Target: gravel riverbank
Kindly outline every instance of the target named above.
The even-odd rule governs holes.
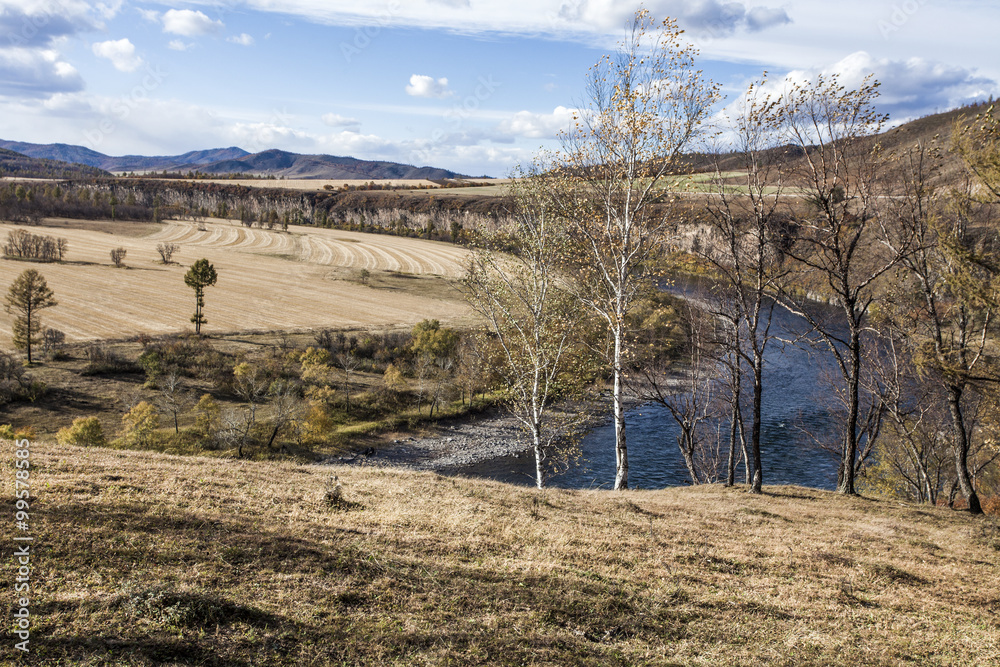
[[[505,412],[492,412],[440,424],[421,434],[403,434],[380,447],[350,455],[330,459],[327,463],[342,463],[362,465],[393,466],[417,470],[444,471],[506,456],[531,455],[531,441],[521,422]],[[582,417],[575,429],[585,431],[607,422],[610,418],[610,400],[601,399],[572,407]],[[628,409],[640,405],[639,401],[632,399],[625,404]]]

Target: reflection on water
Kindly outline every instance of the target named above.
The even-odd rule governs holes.
[[[827,354],[819,354],[794,345],[772,342],[765,357],[762,438],[764,484],[794,484],[832,490],[836,484],[838,458],[814,445],[814,436],[829,436],[835,429],[834,417],[823,405],[829,393],[826,377],[833,368]],[[626,417],[630,488],[659,488],[691,483],[676,444],[677,428],[666,408],[651,405],[631,410]],[[581,442],[581,462],[565,473],[550,480],[549,485],[564,488],[612,488],[615,474],[614,430],[611,424],[593,429]],[[534,463],[530,453],[517,457],[505,457],[455,469],[455,473],[526,485],[533,485]],[[790,339],[803,330],[803,322],[780,309],[775,309],[774,329]],[[669,288],[672,292],[694,296],[704,294],[705,284],[689,283]],[[737,473],[737,481],[743,481],[743,470],[741,465]],[[724,423],[722,438],[729,443]]]

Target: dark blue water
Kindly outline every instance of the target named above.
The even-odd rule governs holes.
[[[762,413],[762,463],[764,484],[796,484],[816,488],[831,489],[835,487],[838,461],[831,453],[816,446],[816,437],[828,439],[835,430],[835,417],[824,405],[829,401],[830,387],[827,377],[836,369],[828,355],[808,346],[771,341],[765,356]],[[690,478],[676,443],[677,426],[665,407],[649,405],[629,411],[626,416],[630,488],[660,488],[690,483]],[[592,430],[582,439],[580,463],[562,474],[549,479],[548,485],[563,488],[612,488],[615,476],[614,427],[610,424]],[[488,478],[511,483],[534,485],[534,458],[528,453],[518,457],[503,457],[456,469],[458,474]],[[790,341],[808,328],[800,319],[776,307],[771,331]],[[696,298],[704,295],[709,285],[696,282],[672,285],[669,291]],[[723,440],[723,465],[728,449],[728,424],[716,424]],[[742,483],[744,472],[741,464],[737,470],[737,481]]]

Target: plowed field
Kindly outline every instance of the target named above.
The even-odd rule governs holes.
[[[53,221],[50,226],[27,227],[28,232],[68,239],[68,251],[62,263],[39,263],[0,259],[0,288],[2,292],[27,267],[42,272],[60,305],[41,311],[44,326],[62,329],[70,341],[183,331],[192,327],[188,320],[194,310],[194,291],[184,284],[184,274],[195,260],[206,257],[218,270],[218,284],[206,290],[206,332],[410,325],[428,317],[451,322],[469,317],[469,310],[449,284],[462,273],[467,250],[450,244],[416,239],[292,226],[288,232],[248,229],[228,221],[201,222],[173,221],[159,225],[95,224]],[[156,248],[158,243],[178,244],[173,264],[163,266]],[[9,347],[12,315],[0,313],[0,345]],[[124,246],[126,269],[112,266],[110,249]],[[356,278],[361,268],[372,272],[371,286],[361,285]],[[0,244],[7,238],[0,228]]]

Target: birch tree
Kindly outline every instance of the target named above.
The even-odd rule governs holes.
[[[575,385],[568,366],[579,363],[579,358],[572,354],[580,309],[560,278],[559,269],[565,253],[566,234],[561,222],[538,195],[538,175],[516,178],[512,187],[517,207],[507,225],[492,236],[488,248],[473,255],[464,284],[469,303],[485,320],[489,337],[488,346],[494,348],[499,362],[494,368],[501,379],[509,410],[522,424],[531,438],[535,461],[535,485],[542,489],[547,477],[562,458],[555,442],[565,435],[569,424],[553,418],[552,401]]]
[[[628,343],[627,316],[649,282],[653,257],[659,250],[668,227],[668,214],[658,204],[670,198],[671,176],[679,170],[681,154],[698,138],[701,126],[718,95],[716,86],[704,80],[693,64],[697,51],[682,39],[682,32],[671,18],[657,23],[644,8],[635,14],[628,33],[616,53],[604,57],[590,70],[583,108],[579,111],[574,128],[562,136],[562,149],[554,158],[553,178],[549,180],[553,211],[567,220],[581,252],[573,272],[579,277],[576,296],[604,322],[611,340],[610,368],[613,384],[612,394],[616,461],[615,489],[628,488],[628,463],[623,386]]]

